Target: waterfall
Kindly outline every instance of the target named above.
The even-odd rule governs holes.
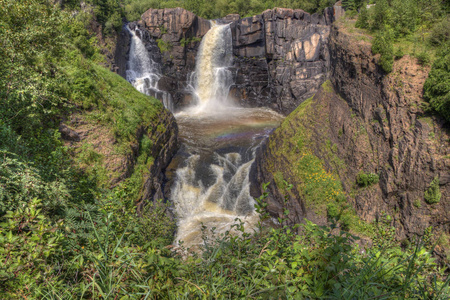
[[[203,237],[213,231],[217,234],[223,234],[231,230],[238,219],[245,223],[246,232],[253,231],[259,219],[254,207],[255,203],[249,192],[250,181],[249,172],[254,159],[255,152],[261,141],[278,125],[282,117],[269,109],[261,108],[244,108],[236,106],[229,96],[230,87],[234,84],[232,71],[233,59],[231,25],[219,25],[212,22],[212,26],[202,39],[197,55],[195,69],[188,79],[187,91],[193,95],[194,104],[174,114],[178,124],[181,147],[168,168],[167,176],[170,187],[170,198],[176,212],[178,228],[174,243],[178,246],[181,240],[185,247],[197,247],[203,243]],[[158,98],[170,111],[174,111],[170,94],[159,89],[158,83],[162,75],[161,66],[151,58],[154,57],[142,40],[146,33],[138,28],[127,28],[131,35],[131,41],[126,78],[136,89],[145,94]],[[201,229],[206,227],[206,233]]]
[[[195,100],[194,105],[175,114],[179,128],[181,148],[174,159],[176,171],[171,190],[171,200],[174,204],[178,222],[178,229],[175,241],[176,246],[181,240],[186,247],[195,247],[203,243],[204,234],[209,235],[211,229],[218,235],[230,231],[237,218],[244,222],[247,231],[253,231],[259,219],[254,207],[255,203],[249,192],[249,173],[256,149],[264,137],[278,124],[282,117],[269,109],[257,108],[241,108],[233,104],[228,95],[230,88],[234,83],[231,68],[233,63],[231,30],[229,25],[213,25],[203,38],[198,51],[195,70],[189,80],[189,90]],[[202,228],[206,228],[206,232],[202,232]]]
[[[202,232],[202,226],[219,234],[230,231],[238,218],[245,223],[247,231],[253,231],[259,219],[254,207],[255,203],[249,192],[249,171],[254,159],[254,153],[264,136],[268,135],[271,130],[279,124],[282,117],[269,109],[236,107],[229,97],[230,87],[234,84],[232,70],[233,59],[231,25],[218,25],[214,23],[202,40],[197,54],[195,70],[189,75],[187,88],[195,102],[191,107],[187,107],[175,114],[178,126],[181,148],[173,159],[170,168],[176,172],[166,172],[170,184],[170,198],[176,211],[178,230],[175,239],[176,246],[182,240],[186,247],[196,247],[203,243],[203,237],[206,232]],[[126,78],[140,92],[156,97],[163,102],[166,108],[173,111],[172,100],[169,93],[162,91],[158,88],[158,82],[162,76],[160,65],[153,60],[141,38],[144,33],[137,28],[133,30],[128,28],[131,35],[130,55],[127,67]]]
[[[147,95],[152,96],[162,101],[167,110],[174,111],[172,97],[168,92],[163,91],[158,88],[158,83],[161,77],[162,77],[159,64],[158,64],[151,59],[145,45],[141,39],[142,33],[140,29],[136,28],[133,30],[126,26],[131,35],[131,41],[128,64],[126,72],[126,79],[139,91]]]
[[[212,27],[202,39],[197,56],[197,64],[195,70],[191,76],[189,85],[196,101],[196,110],[203,112],[217,112],[218,109],[231,105],[228,96],[230,88],[233,83],[233,77],[230,68],[233,62],[231,29],[229,24],[225,25],[218,25],[212,22]]]

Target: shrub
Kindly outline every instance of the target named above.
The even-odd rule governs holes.
[[[388,26],[384,29],[379,31],[375,37],[372,44],[372,50],[373,54],[381,54],[379,62],[380,65],[386,73],[390,73],[393,68],[394,57],[393,36],[393,31]]]
[[[424,99],[430,103],[430,107],[448,121],[450,121],[450,43],[447,43],[448,46],[443,49],[439,54],[438,57],[434,63],[427,79],[424,85]]]
[[[429,65],[431,62],[431,58],[429,52],[423,51],[416,54],[416,58],[418,59],[419,64],[424,65]]]
[[[20,160],[17,155],[10,153],[6,151],[0,150],[0,217],[8,211],[14,211],[19,207],[26,206],[31,199],[35,197],[42,199],[45,211],[56,211],[61,210],[63,205],[67,202],[69,192],[65,184],[61,181],[47,182],[40,177],[38,169],[34,168],[28,164]]]
[[[367,9],[364,4],[364,6],[361,9],[357,20],[355,24],[355,27],[358,28],[368,29],[369,27],[369,13]]]
[[[432,181],[430,184],[430,187],[425,191],[424,196],[425,201],[429,204],[432,204],[439,203],[441,198],[441,193],[439,187],[439,178],[437,175]]]
[[[396,47],[395,50],[394,55],[396,60],[397,59],[401,59],[405,54],[403,49],[400,45],[399,47]]]
[[[162,53],[170,51],[172,47],[172,44],[169,42],[165,42],[164,40],[160,39],[158,39],[157,42],[157,44],[161,52]]]
[[[64,239],[61,233],[57,232],[58,226],[52,225],[42,213],[42,204],[40,200],[34,198],[24,205],[14,210],[8,212],[2,219],[3,223],[0,223],[0,257],[2,257],[2,262],[0,265],[0,298],[5,299],[30,299],[38,296],[45,286],[58,284],[58,273],[63,255],[63,243]]]
[[[367,173],[361,172],[357,175],[357,179],[356,180],[359,186],[364,187],[366,187],[375,184],[379,182],[379,177],[377,174],[371,173]]]
[[[439,46],[447,44],[447,43],[450,39],[450,16],[445,17],[442,21],[438,22],[433,26],[430,37],[429,36],[429,41],[432,45]]]

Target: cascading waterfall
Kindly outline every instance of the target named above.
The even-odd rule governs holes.
[[[233,61],[230,25],[214,25],[203,38],[197,57],[197,64],[190,81],[191,91],[196,101],[195,106],[175,114],[179,128],[182,146],[174,161],[178,162],[175,176],[171,191],[171,200],[173,201],[178,219],[178,230],[175,242],[177,245],[181,241],[188,247],[202,244],[202,226],[206,226],[207,230],[214,228],[216,233],[225,233],[239,219],[246,223],[247,230],[252,230],[259,219],[254,208],[254,202],[249,192],[249,172],[254,156],[254,152],[264,136],[280,122],[280,115],[267,109],[252,109],[236,107],[228,97],[229,90],[233,83],[233,77],[230,69]]]
[[[212,27],[203,38],[197,56],[197,64],[188,81],[188,89],[195,100],[194,105],[174,114],[179,128],[181,147],[168,169],[176,172],[165,172],[171,185],[170,197],[174,204],[178,221],[178,230],[175,245],[183,241],[185,247],[202,245],[203,225],[209,230],[214,229],[219,234],[229,230],[238,218],[245,223],[247,230],[252,230],[259,219],[254,208],[254,202],[249,192],[249,171],[254,158],[255,151],[264,137],[268,135],[271,130],[278,125],[282,117],[269,109],[259,108],[239,108],[228,97],[230,88],[234,83],[231,69],[233,61],[231,29],[229,25],[218,25],[212,22]],[[142,34],[138,29],[132,30],[128,28],[132,36],[127,74],[127,79],[139,91],[162,100],[167,109],[173,111],[170,94],[158,89],[158,82],[161,77],[160,66],[152,60],[141,38]]]
[[[230,69],[233,63],[232,42],[231,30],[229,25],[217,25],[212,22],[212,27],[204,36],[197,55],[197,64],[194,72],[193,72],[189,81],[189,85],[196,101],[195,110],[198,112],[216,112],[225,106],[231,105],[228,96],[230,88],[233,83],[232,73]]]
[[[131,41],[128,64],[126,72],[126,79],[140,92],[154,97],[162,101],[164,105],[168,110],[173,111],[173,107],[171,95],[164,91],[158,89],[158,83],[161,77],[160,67],[156,62],[152,61],[146,48],[145,45],[139,36],[142,36],[142,32],[137,28],[133,30],[126,26],[131,35]],[[137,32],[140,33],[138,37]]]

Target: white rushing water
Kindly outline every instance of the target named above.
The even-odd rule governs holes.
[[[131,40],[128,65],[126,72],[126,79],[140,92],[154,97],[162,101],[164,105],[168,110],[173,111],[173,106],[171,96],[170,94],[158,88],[158,83],[161,77],[160,67],[156,62],[152,61],[144,44],[140,37],[143,33],[138,28],[131,30],[127,25],[127,28],[131,35]]]
[[[256,149],[264,136],[280,123],[281,116],[267,109],[255,109],[237,107],[228,96],[230,88],[234,83],[231,68],[233,62],[231,30],[229,25],[220,25],[212,24],[212,27],[203,38],[197,56],[197,65],[190,79],[190,87],[196,104],[175,115],[179,126],[182,148],[178,155],[183,161],[176,166],[176,176],[171,192],[171,200],[173,201],[178,219],[178,230],[175,245],[182,241],[186,247],[196,246],[202,244],[202,226],[206,228],[206,233],[213,228],[216,234],[225,233],[235,223],[237,218],[244,222],[247,231],[252,231],[259,219],[254,207],[255,203],[249,192],[249,173]]]
[[[203,38],[197,56],[197,64],[195,70],[192,74],[189,83],[190,90],[195,99],[195,105],[188,113],[219,113],[226,107],[233,106],[228,96],[230,88],[233,83],[233,77],[230,68],[233,62],[232,43],[232,37],[229,25],[217,25],[213,23],[211,28]]]

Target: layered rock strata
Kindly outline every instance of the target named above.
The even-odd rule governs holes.
[[[378,65],[378,57],[372,55],[370,43],[355,39],[342,28],[334,27],[331,32],[329,43],[331,66],[330,80],[333,87],[321,89],[313,98],[309,110],[296,111],[285,120],[284,129],[278,129],[259,151],[250,177],[255,179],[252,190],[253,196],[260,196],[262,183],[275,181],[274,174],[279,171],[291,184],[302,186],[301,180],[295,176],[297,166],[294,160],[288,158],[287,151],[295,151],[298,141],[294,138],[301,127],[311,142],[310,148],[316,156],[322,159],[326,169],[338,175],[348,199],[360,217],[365,221],[371,222],[378,219],[385,213],[391,214],[400,239],[416,234],[420,235],[430,226],[450,233],[450,145],[448,124],[438,117],[426,114],[422,108],[422,91],[429,69],[418,65],[413,58],[407,56],[395,62],[393,72],[387,76]],[[305,203],[301,190],[291,194],[291,217],[295,223],[305,218],[315,218],[314,207]],[[269,188],[272,214],[277,217],[282,213],[283,193],[278,186],[272,184]],[[435,178],[439,178],[440,202],[434,204],[427,202],[424,196]],[[361,187],[355,182],[360,172],[377,174],[380,182],[369,187]]]
[[[329,32],[333,17],[331,9],[327,9],[323,15],[315,14],[311,15],[301,10],[277,8],[271,10],[266,10],[260,15],[241,19],[231,23],[233,38],[233,47],[236,58],[237,79],[231,94],[245,106],[263,106],[270,107],[280,112],[287,114],[297,107],[301,102],[313,95],[319,86],[326,80],[329,68],[328,41]]]

